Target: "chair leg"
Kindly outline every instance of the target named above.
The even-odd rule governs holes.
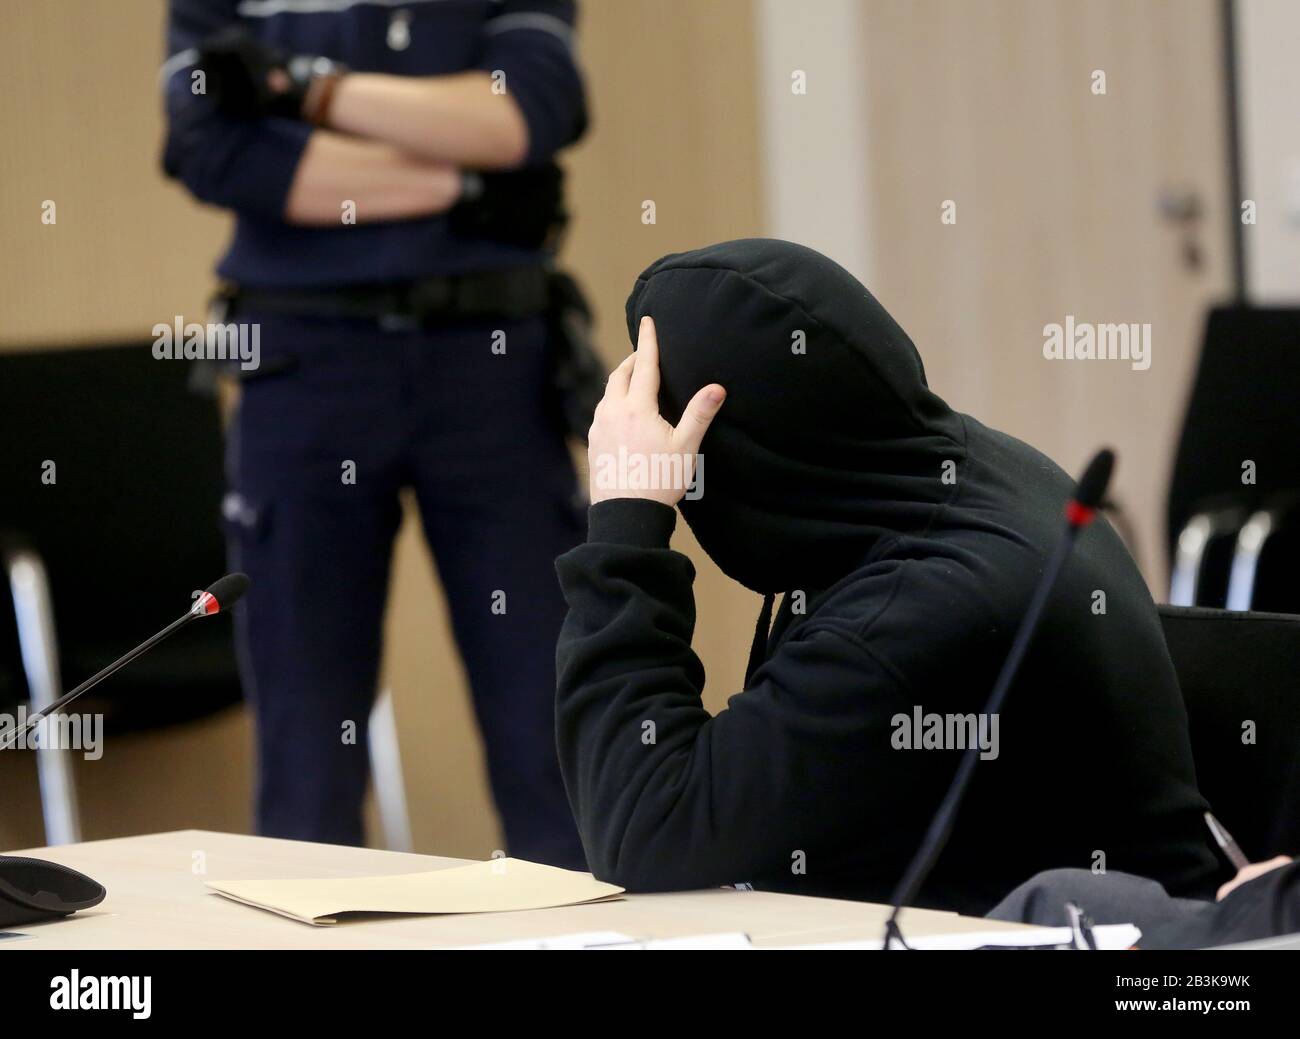
[[[377,698],[370,715],[368,744],[371,764],[371,775],[385,846],[388,850],[411,851],[412,843],[399,748],[396,722],[390,689],[384,689]]]
[[[21,655],[30,692],[32,712],[43,711],[56,701],[61,691],[55,626],[47,576],[40,557],[29,549],[19,549],[6,555],[5,563],[16,615]],[[71,750],[42,748],[36,754],[46,841],[50,845],[74,843],[82,839]]]

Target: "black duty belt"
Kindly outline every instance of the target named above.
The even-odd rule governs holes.
[[[549,273],[545,268],[536,267],[368,285],[353,285],[329,289],[265,289],[231,286],[222,287],[213,302],[216,307],[225,309],[217,320],[229,321],[239,312],[261,312],[307,317],[375,320],[384,329],[397,330],[416,328],[435,322],[478,318],[519,319],[543,314],[548,308]]]

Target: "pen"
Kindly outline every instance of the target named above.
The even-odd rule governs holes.
[[[1238,871],[1249,865],[1249,861],[1231,835],[1213,815],[1207,811],[1204,815],[1206,823],[1219,847]]]

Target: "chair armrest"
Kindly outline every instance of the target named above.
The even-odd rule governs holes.
[[[1244,511],[1236,508],[1228,508],[1215,511],[1202,511],[1192,516],[1177,537],[1174,565],[1170,580],[1169,603],[1176,606],[1195,606],[1197,602],[1206,553],[1212,539],[1225,533],[1238,531],[1246,518]]]
[[[24,538],[0,531],[0,558],[14,603],[21,654],[33,711],[41,711],[53,704],[61,694],[57,635],[47,571],[39,554]],[[36,756],[46,840],[51,845],[78,842],[82,837],[72,764],[66,753],[42,750]]]
[[[1253,513],[1238,534],[1235,544],[1225,605],[1227,609],[1235,611],[1246,611],[1251,610],[1254,599],[1259,560],[1265,545],[1280,525],[1281,515],[1272,509],[1262,509]]]
[[[53,615],[52,599],[46,569],[40,556],[28,542],[11,534],[0,535],[0,559],[14,604],[22,660],[33,710],[43,710],[59,698],[61,686],[59,670],[57,633]]]

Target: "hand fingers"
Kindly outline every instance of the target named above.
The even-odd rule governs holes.
[[[1216,895],[1216,900],[1221,901],[1234,890],[1243,884],[1292,861],[1290,856],[1280,855],[1264,862],[1249,864],[1238,871],[1237,875],[1220,887]]]
[[[636,362],[633,370],[628,395],[640,403],[658,410],[659,374],[659,353],[656,332],[653,320],[647,316],[642,319],[639,327],[637,348],[634,353]]]
[[[625,397],[628,392],[636,356],[634,352],[627,356],[610,374],[607,380],[605,395],[606,399]]]
[[[725,389],[716,383],[704,387],[695,394],[685,409],[673,435],[674,447],[679,452],[693,454],[697,453],[702,440],[710,425],[725,400]]]

